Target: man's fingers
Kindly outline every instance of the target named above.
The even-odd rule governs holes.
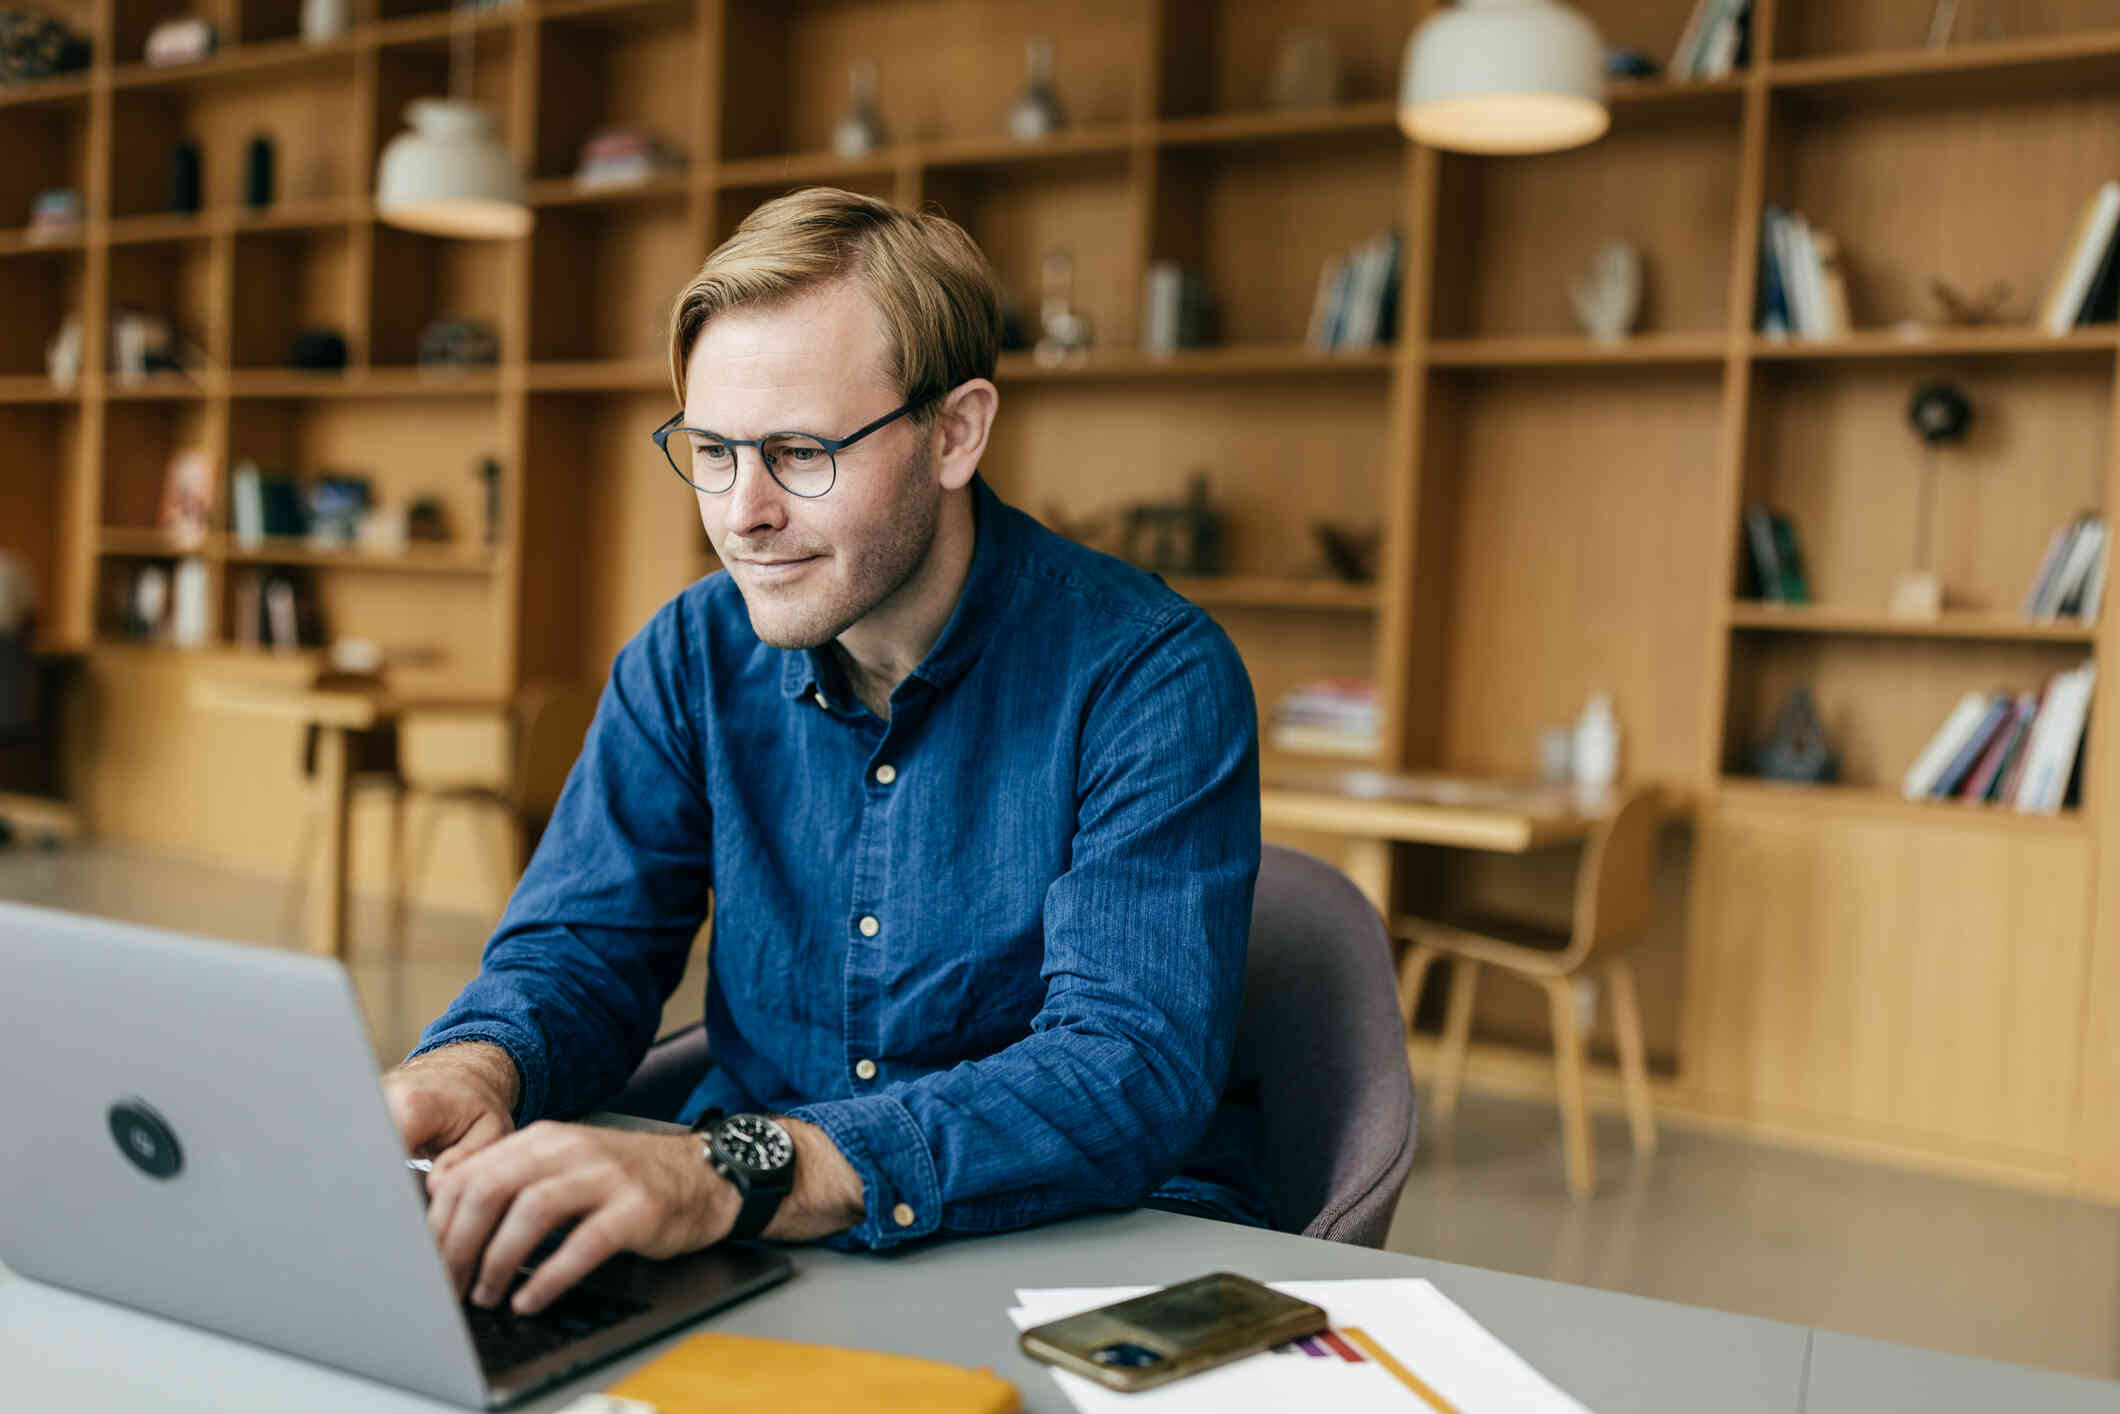
[[[620,1251],[629,1250],[619,1233],[625,1225],[624,1208],[617,1204],[607,1204],[579,1223],[553,1254],[545,1260],[513,1298],[512,1307],[520,1315],[535,1314]]]
[[[508,1206],[506,1214],[487,1243],[470,1299],[481,1305],[494,1305],[506,1294],[515,1274],[542,1240],[557,1226],[597,1207],[608,1185],[594,1171],[574,1171],[547,1177],[520,1190]]]

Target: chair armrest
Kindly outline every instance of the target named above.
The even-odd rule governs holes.
[[[663,1121],[672,1121],[710,1067],[711,1061],[707,1034],[703,1024],[694,1024],[655,1042],[624,1088],[601,1107],[607,1111]]]

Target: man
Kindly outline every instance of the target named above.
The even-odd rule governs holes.
[[[936,1233],[995,1232],[1093,1208],[1157,1203],[1259,1222],[1255,1105],[1223,1092],[1238,1011],[1259,842],[1256,719],[1247,677],[1230,643],[1202,613],[1147,575],[1060,538],[999,501],[976,474],[997,409],[998,298],[985,258],[954,223],[845,192],[809,189],[762,206],[707,260],[672,309],[672,372],[684,409],[655,435],[687,483],[725,570],[678,594],[619,654],[580,759],[474,979],[384,1085],[408,1149],[433,1156],[429,1219],[459,1292],[493,1305],[537,1244],[563,1222],[579,1221],[512,1300],[534,1312],[617,1251],[669,1257],[737,1235],[880,1248]],[[535,1121],[587,1112],[619,1090],[649,1043],[713,897],[707,1021],[716,1064],[679,1119],[704,1126],[705,1139]]]

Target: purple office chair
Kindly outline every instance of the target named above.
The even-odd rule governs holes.
[[[1374,908],[1345,875],[1316,858],[1276,846],[1265,846],[1255,895],[1244,1004],[1230,1082],[1257,1084],[1268,1142],[1263,1165],[1275,1228],[1311,1237],[1377,1248],[1382,1245],[1414,1156],[1416,1117],[1389,935]],[[710,1062],[705,1029],[695,1024],[656,1043],[609,1110],[667,1120],[678,1112]]]

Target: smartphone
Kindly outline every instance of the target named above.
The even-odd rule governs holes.
[[[1211,1274],[1023,1331],[1018,1341],[1024,1353],[1125,1393],[1147,1389],[1325,1330],[1329,1323],[1323,1308],[1285,1295],[1249,1278],[1227,1272]]]

